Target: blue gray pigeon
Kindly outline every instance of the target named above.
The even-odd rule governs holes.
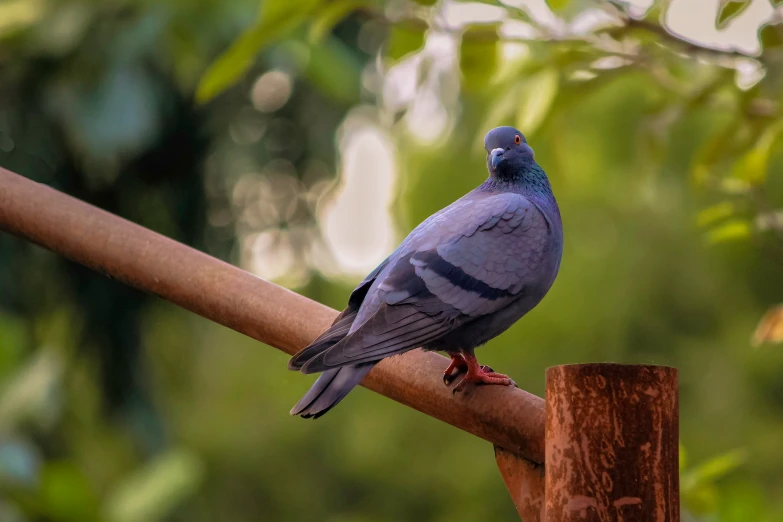
[[[546,174],[534,159],[534,154],[522,133],[511,127],[498,127],[487,133],[484,143],[487,154],[488,179],[471,192],[427,219],[414,229],[396,250],[363,280],[350,295],[347,307],[321,336],[291,358],[289,368],[307,374],[321,372],[320,377],[290,412],[306,418],[322,416],[344,398],[380,360],[418,348],[447,352],[453,359],[443,375],[447,386],[457,375],[466,374],[452,391],[461,391],[469,384],[515,385],[510,378],[478,364],[473,350],[503,332],[540,302],[555,280],[562,258],[563,238],[561,217]]]

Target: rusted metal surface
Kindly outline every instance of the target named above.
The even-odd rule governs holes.
[[[547,370],[546,453],[545,485],[546,489],[546,522],[586,521],[661,522],[679,522],[678,413],[677,370],[671,367],[607,364],[585,364],[553,367]]]
[[[511,495],[517,510],[523,522],[544,522],[545,491],[544,484],[544,466],[534,463],[496,446],[495,447],[495,455],[497,464],[507,488]]]
[[[291,354],[302,348],[330,325],[338,312],[252,275],[242,270],[52,189],[0,168],[0,229],[27,239],[91,268],[142,290],[159,296],[209,319]],[[503,387],[482,387],[455,397],[442,383],[442,373],[449,361],[443,356],[417,350],[379,363],[361,383],[365,387],[484,439],[534,462],[542,463],[544,455],[544,400],[518,389]]]

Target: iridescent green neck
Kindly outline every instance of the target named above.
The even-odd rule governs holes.
[[[490,190],[498,190],[509,191],[527,194],[553,197],[550,183],[544,171],[535,161],[530,161],[519,165],[511,171],[511,176],[495,177],[491,177],[485,182],[484,186]]]

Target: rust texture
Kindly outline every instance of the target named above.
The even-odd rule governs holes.
[[[507,488],[511,495],[517,510],[523,522],[544,522],[545,493],[544,488],[544,466],[525,459],[503,449],[495,446],[495,455],[497,464]]]
[[[609,364],[561,365],[548,369],[546,375],[546,522],[586,521],[661,522],[679,522],[678,427],[677,370],[671,367]]]
[[[29,240],[115,279],[168,300],[195,313],[291,354],[302,348],[331,324],[338,312],[226,263],[45,186],[0,168],[0,229]],[[534,462],[542,464],[544,456],[544,399],[518,389],[501,387],[482,387],[454,397],[441,380],[449,359],[437,354],[416,350],[379,363],[362,382],[363,386],[433,417],[473,434]]]

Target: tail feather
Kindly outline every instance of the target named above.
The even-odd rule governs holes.
[[[323,372],[301,400],[291,409],[291,415],[299,415],[305,418],[317,418],[326,413],[343,399],[355,386],[359,384],[366,374],[375,366],[376,362],[371,362],[331,369]]]
[[[346,310],[336,318],[332,326],[323,333],[308,346],[298,352],[289,360],[288,367],[292,370],[300,370],[307,361],[330,348],[344,338],[348,333],[357,313],[356,311],[349,312]]]
[[[291,410],[291,415],[300,415],[305,418],[317,418],[326,413],[338,403],[357,385],[377,362],[348,365],[323,372],[301,400]],[[289,369],[300,370],[308,361],[331,348],[347,336],[358,312],[358,306],[349,306],[335,320],[330,328],[323,333],[309,345],[293,356],[289,361]]]

